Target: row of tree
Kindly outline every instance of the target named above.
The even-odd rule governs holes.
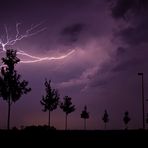
[[[129,116],[129,112],[127,110],[124,114],[123,121],[125,125],[125,129],[128,129],[128,124],[130,120],[131,120]],[[107,112],[107,109],[106,111],[105,109],[104,114],[102,118],[102,120],[103,120],[105,125],[104,127],[106,130],[106,125],[109,121],[109,116]]]
[[[63,99],[63,101],[60,101],[60,96],[58,92],[58,90],[54,89],[51,88],[51,80],[47,81],[46,79],[44,85],[45,85],[45,89],[46,93],[45,96],[42,96],[42,100],[40,102],[44,107],[43,111],[45,112],[48,111],[49,113],[48,125],[50,128],[50,121],[51,115],[50,115],[53,110],[57,109],[58,104],[59,106],[65,113],[65,130],[67,130],[67,118],[69,114],[75,111],[75,105],[72,104],[72,98],[68,96],[65,96]],[[86,130],[86,120],[89,119],[89,112],[87,110],[87,106],[84,106],[84,110],[82,110],[82,112],[80,116],[84,119],[84,130]],[[127,110],[124,114],[123,120],[125,124],[125,128],[127,129],[129,127],[127,126],[130,120],[129,114]],[[102,119],[104,123],[105,126],[104,127],[106,130],[106,125],[109,121],[109,116],[107,110],[105,110]]]
[[[0,97],[1,97],[7,102],[8,106],[8,110],[7,127],[8,131],[10,128],[10,119],[11,107],[12,103],[14,103],[18,100],[20,99],[23,94],[26,94],[32,90],[30,89],[32,88],[28,87],[28,82],[25,80],[21,80],[21,75],[17,73],[17,72],[14,67],[20,60],[21,59],[17,58],[17,53],[15,50],[11,49],[10,49],[6,51],[6,57],[2,58],[1,72],[0,75]],[[65,113],[65,130],[67,130],[67,119],[69,114],[75,111],[75,105],[72,104],[72,98],[68,96],[63,97],[63,101],[60,101],[60,96],[58,90],[54,89],[51,88],[51,80],[47,80],[46,78],[44,85],[45,85],[45,95],[43,95],[41,100],[40,102],[43,106],[44,107],[43,110],[44,112],[48,111],[48,125],[50,128],[50,124],[51,112],[56,109],[57,109],[58,105]],[[84,129],[86,129],[86,120],[89,119],[89,113],[87,110],[87,106],[84,106],[84,110],[82,110],[81,117],[82,118],[84,119]],[[105,129],[106,127],[106,123],[109,122],[109,117],[107,111],[106,109],[102,118],[105,124]],[[130,120],[128,113],[126,111],[123,119],[126,126]]]
[[[43,111],[47,112],[46,111],[50,112],[49,113],[49,116],[48,125],[50,128],[50,117],[51,111],[55,110],[59,104],[60,108],[64,111],[62,112],[65,112],[65,130],[67,130],[67,119],[68,115],[74,111],[75,111],[75,105],[72,104],[72,98],[68,96],[66,96],[64,97],[62,102],[60,102],[60,96],[58,92],[58,90],[54,89],[51,88],[51,80],[47,81],[46,79],[44,85],[45,85],[45,89],[46,93],[45,96],[42,96],[42,100],[40,102],[44,107]]]

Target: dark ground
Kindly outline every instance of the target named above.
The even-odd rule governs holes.
[[[46,147],[58,147],[56,146],[65,147],[70,147],[89,146],[87,147],[94,146],[92,147],[104,146],[131,147],[133,148],[134,146],[147,147],[148,145],[148,130],[118,130],[100,131],[102,130],[93,131],[87,130],[89,131],[74,130],[64,131],[56,130],[52,130],[32,129],[28,129],[26,130],[9,130],[11,131],[4,130],[0,130],[0,144],[2,145],[9,146],[14,147],[12,146],[21,147],[38,147],[36,146],[41,147],[39,146]]]

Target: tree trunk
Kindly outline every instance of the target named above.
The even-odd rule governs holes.
[[[86,130],[86,119],[84,119],[84,130]]]
[[[105,121],[104,129],[106,130],[106,123]]]
[[[128,125],[126,123],[125,128],[127,131],[128,129]]]
[[[48,123],[49,129],[50,127],[50,109],[49,112]]]
[[[8,105],[8,114],[7,125],[7,129],[10,130],[10,117],[11,105],[10,98],[9,96]]]
[[[67,130],[67,117],[68,115],[66,113],[65,120],[65,130]]]

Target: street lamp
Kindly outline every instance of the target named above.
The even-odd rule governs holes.
[[[141,86],[142,90],[142,106],[143,120],[143,129],[145,129],[145,115],[144,110],[145,112],[144,105],[144,83],[143,79],[144,75],[143,77],[144,74],[141,72],[139,72],[138,75],[141,76],[142,84],[142,88]]]

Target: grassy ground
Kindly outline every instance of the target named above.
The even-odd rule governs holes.
[[[146,130],[120,130],[100,131],[85,131],[77,130],[79,131],[73,130],[69,131],[55,130],[30,129],[26,130],[9,130],[11,131],[4,130],[0,130],[0,142],[2,146],[4,144],[6,147],[7,145],[14,146],[18,146],[22,147],[23,146],[28,147],[33,146],[54,147],[52,146],[58,147],[56,146],[65,147],[76,147],[80,146],[80,145],[84,147],[89,146],[115,146],[120,147],[124,146],[125,147],[137,145],[137,146],[146,147],[148,146],[148,131]]]

